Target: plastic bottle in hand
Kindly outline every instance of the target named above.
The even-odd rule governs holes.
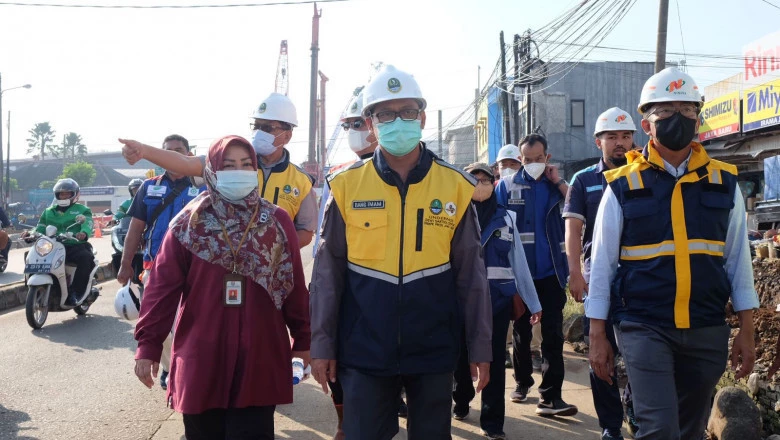
[[[292,358],[292,368],[293,376],[292,380],[294,385],[296,385],[303,380],[304,374],[304,366],[302,358]]]

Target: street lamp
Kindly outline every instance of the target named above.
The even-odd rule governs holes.
[[[2,89],[2,79],[0,75],[0,185],[2,181],[3,157],[2,152],[2,137],[3,131],[2,120],[2,98],[4,93],[11,90],[23,88],[28,89],[32,87],[29,83],[21,86],[12,87],[7,89]],[[5,172],[5,195],[3,199],[3,204],[7,209],[7,204],[10,193],[10,137],[7,141],[7,156]]]

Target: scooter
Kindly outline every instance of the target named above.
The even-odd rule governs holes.
[[[25,239],[36,242],[26,257],[25,274],[28,291],[26,302],[26,316],[28,324],[34,329],[40,329],[44,324],[48,316],[49,311],[56,312],[72,310],[78,315],[85,315],[99,295],[99,289],[95,287],[96,281],[95,274],[98,268],[98,260],[94,259],[94,267],[89,277],[89,282],[84,292],[78,294],[74,305],[66,305],[69,287],[77,266],[65,263],[66,250],[63,241],[74,238],[73,234],[69,232],[58,234],[56,226],[46,226],[46,234],[33,233]],[[83,216],[78,216],[75,223],[67,228],[83,223],[87,219]]]
[[[115,273],[119,273],[126,235],[127,235],[132,217],[128,216],[124,216],[119,222],[111,221],[116,225],[112,227],[111,237],[111,241],[114,252],[112,256],[112,263]],[[138,288],[140,293],[143,294],[143,284],[140,279],[143,269],[143,253],[140,249],[134,254],[132,262],[133,274],[132,281]],[[112,215],[110,209],[103,212],[107,215]]]

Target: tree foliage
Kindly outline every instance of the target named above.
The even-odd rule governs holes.
[[[49,122],[43,122],[39,123],[36,123],[34,127],[28,131],[30,138],[27,139],[28,145],[27,154],[40,152],[40,159],[43,160],[46,154],[47,146],[51,145],[54,141],[55,132],[50,125]]]
[[[87,147],[83,143],[81,136],[74,132],[70,132],[62,136],[64,137],[60,145],[56,145],[52,144],[47,147],[49,152],[53,157],[68,160],[79,160],[84,158],[87,153]]]
[[[60,179],[67,178],[72,178],[82,187],[87,187],[92,185],[96,177],[96,171],[92,165],[83,161],[78,161],[64,166],[63,172],[59,177]]]

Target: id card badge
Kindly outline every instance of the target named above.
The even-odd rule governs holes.
[[[223,283],[224,287],[223,290],[223,305],[227,307],[242,307],[244,304],[245,282],[245,277],[241,275],[233,273],[225,274]]]
[[[198,196],[199,192],[199,188],[195,187],[190,187],[188,191],[188,196],[190,197],[194,197]]]

